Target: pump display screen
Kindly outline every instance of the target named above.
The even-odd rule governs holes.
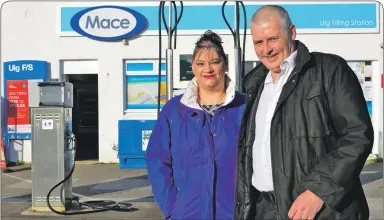
[[[193,79],[194,75],[192,69],[192,55],[180,55],[180,81],[188,81],[192,79]]]

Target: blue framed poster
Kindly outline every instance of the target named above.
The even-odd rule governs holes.
[[[48,78],[49,68],[49,64],[47,61],[35,60],[18,60],[14,61],[3,62],[4,78],[4,86],[3,84],[4,91],[2,99],[3,103],[2,108],[3,134],[5,140],[10,139],[31,139],[31,128],[29,115],[28,96],[28,83],[35,81],[46,81]]]

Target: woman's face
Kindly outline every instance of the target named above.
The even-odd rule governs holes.
[[[193,61],[192,66],[193,72],[198,81],[199,87],[203,87],[206,89],[214,89],[220,85],[224,82],[225,76],[226,66],[224,61],[219,55],[214,48],[209,48],[207,49],[203,48],[198,51]]]

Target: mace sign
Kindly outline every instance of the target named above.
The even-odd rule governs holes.
[[[143,15],[136,11],[126,7],[116,6],[97,6],[95,7],[87,8],[76,13],[71,19],[70,24],[73,30],[79,34],[95,40],[108,41],[120,40],[122,39],[131,38],[143,32],[148,27],[148,21]]]

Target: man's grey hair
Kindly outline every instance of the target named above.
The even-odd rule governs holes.
[[[287,11],[282,7],[278,5],[264,5],[255,12],[252,17],[251,21],[256,23],[261,22],[263,22],[263,18],[260,18],[258,15],[265,10],[270,10],[276,13],[280,19],[282,28],[283,28],[288,31],[289,31],[292,24],[291,19]]]

